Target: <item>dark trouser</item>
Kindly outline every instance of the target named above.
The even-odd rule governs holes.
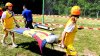
[[[34,29],[34,27],[32,25],[32,21],[27,21],[25,27],[26,28]]]

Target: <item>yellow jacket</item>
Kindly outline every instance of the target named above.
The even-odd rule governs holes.
[[[2,26],[8,29],[13,29],[14,27],[14,18],[12,14],[12,12],[10,15],[9,11],[5,11],[6,15],[6,19],[5,17],[4,20],[3,24],[5,24]]]
[[[75,33],[77,32],[77,26],[76,23],[74,29],[70,32],[66,32],[65,37],[64,43],[66,46],[71,45],[72,45],[75,37]],[[67,23],[66,22],[66,26],[70,25],[72,23],[72,19],[69,19]]]

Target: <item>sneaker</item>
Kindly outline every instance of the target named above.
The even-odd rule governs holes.
[[[18,45],[14,44],[12,44],[12,47],[16,48]]]
[[[2,40],[1,39],[2,46],[7,46],[6,43]]]

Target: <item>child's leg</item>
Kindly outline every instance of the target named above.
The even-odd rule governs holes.
[[[12,44],[13,47],[17,47],[17,45],[13,42],[15,41],[15,37],[14,32],[10,32],[12,36],[11,38]]]
[[[60,46],[64,48],[64,43],[66,32],[63,32],[62,35],[61,43],[60,44],[62,45]]]
[[[13,32],[10,32],[12,37],[11,38],[12,44],[14,44],[14,39],[15,41],[14,34]]]
[[[32,27],[32,22],[31,20],[28,24],[28,25],[30,29],[34,29],[33,25]]]
[[[68,45],[66,49],[66,54],[69,56],[77,56],[77,52],[73,46],[74,45]]]
[[[4,30],[4,35],[2,40],[1,41],[2,45],[5,46],[6,45],[5,40],[6,39],[8,35],[8,31],[6,30]]]
[[[26,22],[25,27],[26,28],[30,27],[29,26],[28,22]]]

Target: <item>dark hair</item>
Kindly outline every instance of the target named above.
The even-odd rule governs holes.
[[[79,15],[71,15],[71,18],[73,16],[79,18]]]
[[[6,6],[7,7],[3,7],[2,10],[5,11],[9,8]]]
[[[28,7],[26,4],[22,5],[26,8]]]

